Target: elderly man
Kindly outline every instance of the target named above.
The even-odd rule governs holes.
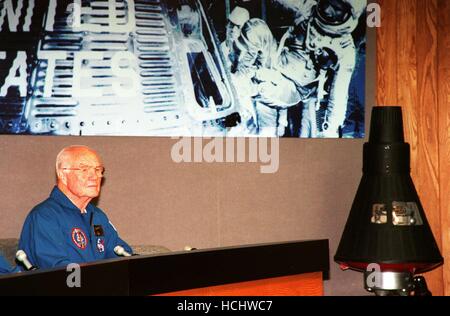
[[[31,264],[39,268],[46,268],[66,266],[71,263],[81,263],[117,257],[114,248],[119,245],[128,253],[132,252],[130,246],[120,238],[116,230],[103,211],[89,202],[99,195],[104,168],[98,154],[90,148],[83,146],[71,146],[63,149],[58,155],[56,162],[57,185],[51,193],[49,198],[35,207],[27,217],[20,237],[19,248],[25,251]]]

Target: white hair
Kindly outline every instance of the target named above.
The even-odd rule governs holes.
[[[56,158],[56,171],[58,171],[61,167],[61,165],[65,159],[69,156],[75,151],[81,150],[95,153],[95,151],[88,147],[84,145],[72,145],[62,149],[58,154]]]

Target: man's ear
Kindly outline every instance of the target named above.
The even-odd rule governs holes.
[[[57,170],[57,177],[59,181],[65,185],[67,185],[67,175],[62,169],[58,169],[60,170]]]

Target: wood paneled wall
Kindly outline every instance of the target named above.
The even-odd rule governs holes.
[[[449,37],[450,27],[449,22],[450,0],[377,0],[381,7],[382,20],[381,26],[377,31],[377,105],[401,105],[403,109],[405,136],[411,147],[411,173],[429,222],[445,260],[444,266],[428,273],[426,277],[430,288],[434,295],[450,295],[450,146],[450,74]]]
[[[440,0],[438,3],[438,85],[439,131],[439,154],[440,166],[439,171],[440,179],[439,183],[440,195],[441,223],[442,237],[442,249],[445,262],[443,275],[444,283],[444,295],[450,295],[450,34],[450,20],[449,16],[450,8],[450,0]]]

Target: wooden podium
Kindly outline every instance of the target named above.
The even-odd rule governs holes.
[[[0,277],[0,295],[136,295],[140,296],[151,295],[197,295],[232,296],[319,295],[323,295],[323,280],[329,277],[329,249],[327,240],[314,240],[220,248],[179,252],[148,256],[135,256],[81,265],[81,287],[67,287],[67,279],[72,271],[67,272],[66,269],[39,270]]]

